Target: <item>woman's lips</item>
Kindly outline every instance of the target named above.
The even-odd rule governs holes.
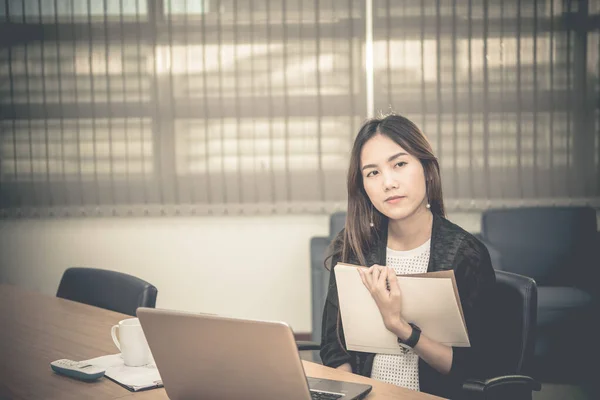
[[[386,199],[385,202],[391,204],[395,204],[399,202],[405,198],[404,196],[393,196]]]

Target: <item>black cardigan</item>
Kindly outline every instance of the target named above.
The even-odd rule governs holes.
[[[464,380],[468,378],[484,378],[486,359],[484,354],[486,346],[482,324],[482,316],[485,311],[487,301],[486,294],[490,292],[495,282],[495,276],[487,248],[471,234],[442,217],[434,215],[428,271],[454,270],[457,285],[471,344],[470,348],[453,347],[453,359],[449,375],[442,375],[419,358],[420,391],[444,397],[457,397]],[[373,361],[375,354],[351,351],[347,352],[345,348],[343,325],[341,320],[339,336],[344,347],[340,346],[336,325],[339,311],[337,289],[334,268],[342,255],[338,252],[331,257],[331,268],[328,292],[323,314],[321,356],[324,366],[337,367],[345,363],[351,363],[353,372],[370,377]],[[373,239],[368,251],[365,255],[368,266],[375,264],[386,265],[387,229],[387,222],[374,231]],[[343,237],[343,230],[333,243],[340,243]],[[349,259],[349,263],[358,264],[357,259]]]

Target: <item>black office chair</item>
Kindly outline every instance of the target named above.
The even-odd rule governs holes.
[[[495,252],[500,256],[493,264],[495,268],[534,278],[538,287],[538,306],[536,340],[534,355],[536,378],[551,382],[583,383],[596,387],[594,369],[587,367],[596,362],[600,348],[596,345],[595,322],[600,301],[600,233],[597,226],[596,209],[589,207],[549,207],[540,207],[490,209],[482,212],[480,240],[487,246],[490,253]],[[577,329],[577,340],[573,340],[573,327]]]
[[[137,307],[155,307],[157,294],[157,288],[151,284],[134,276],[114,271],[90,268],[73,267],[65,270],[55,296],[133,316],[135,316]]]
[[[532,399],[532,391],[541,391],[541,384],[529,376],[533,355],[535,335],[537,304],[537,287],[534,280],[520,275],[502,271],[496,271],[496,282],[495,289],[490,298],[489,312],[485,323],[488,345],[487,364],[489,380],[468,379],[463,385],[464,399],[492,400],[501,399],[528,400]],[[320,350],[320,345],[315,342],[302,341],[297,343],[299,351]]]

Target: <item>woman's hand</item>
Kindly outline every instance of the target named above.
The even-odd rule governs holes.
[[[363,268],[358,268],[359,273],[363,283],[370,293],[377,305],[382,316],[385,327],[392,332],[397,332],[399,328],[407,326],[407,323],[401,317],[402,304],[401,299],[401,292],[395,272],[392,268],[380,266],[376,264],[367,269]]]
[[[383,319],[386,329],[395,334],[399,338],[406,341],[411,334],[413,329],[402,317],[401,314],[402,307],[400,287],[394,270],[388,267],[383,267],[376,264],[369,268],[358,268],[359,273],[364,284],[370,292],[378,307]],[[420,338],[414,349],[417,355],[439,372],[443,374],[447,374],[451,371],[453,356],[453,349],[450,347],[430,339],[425,334],[421,334]]]

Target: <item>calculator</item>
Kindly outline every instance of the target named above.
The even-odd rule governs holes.
[[[60,374],[84,381],[93,381],[105,375],[105,369],[100,367],[95,366],[85,361],[76,361],[65,359],[60,359],[50,363],[52,370]]]

